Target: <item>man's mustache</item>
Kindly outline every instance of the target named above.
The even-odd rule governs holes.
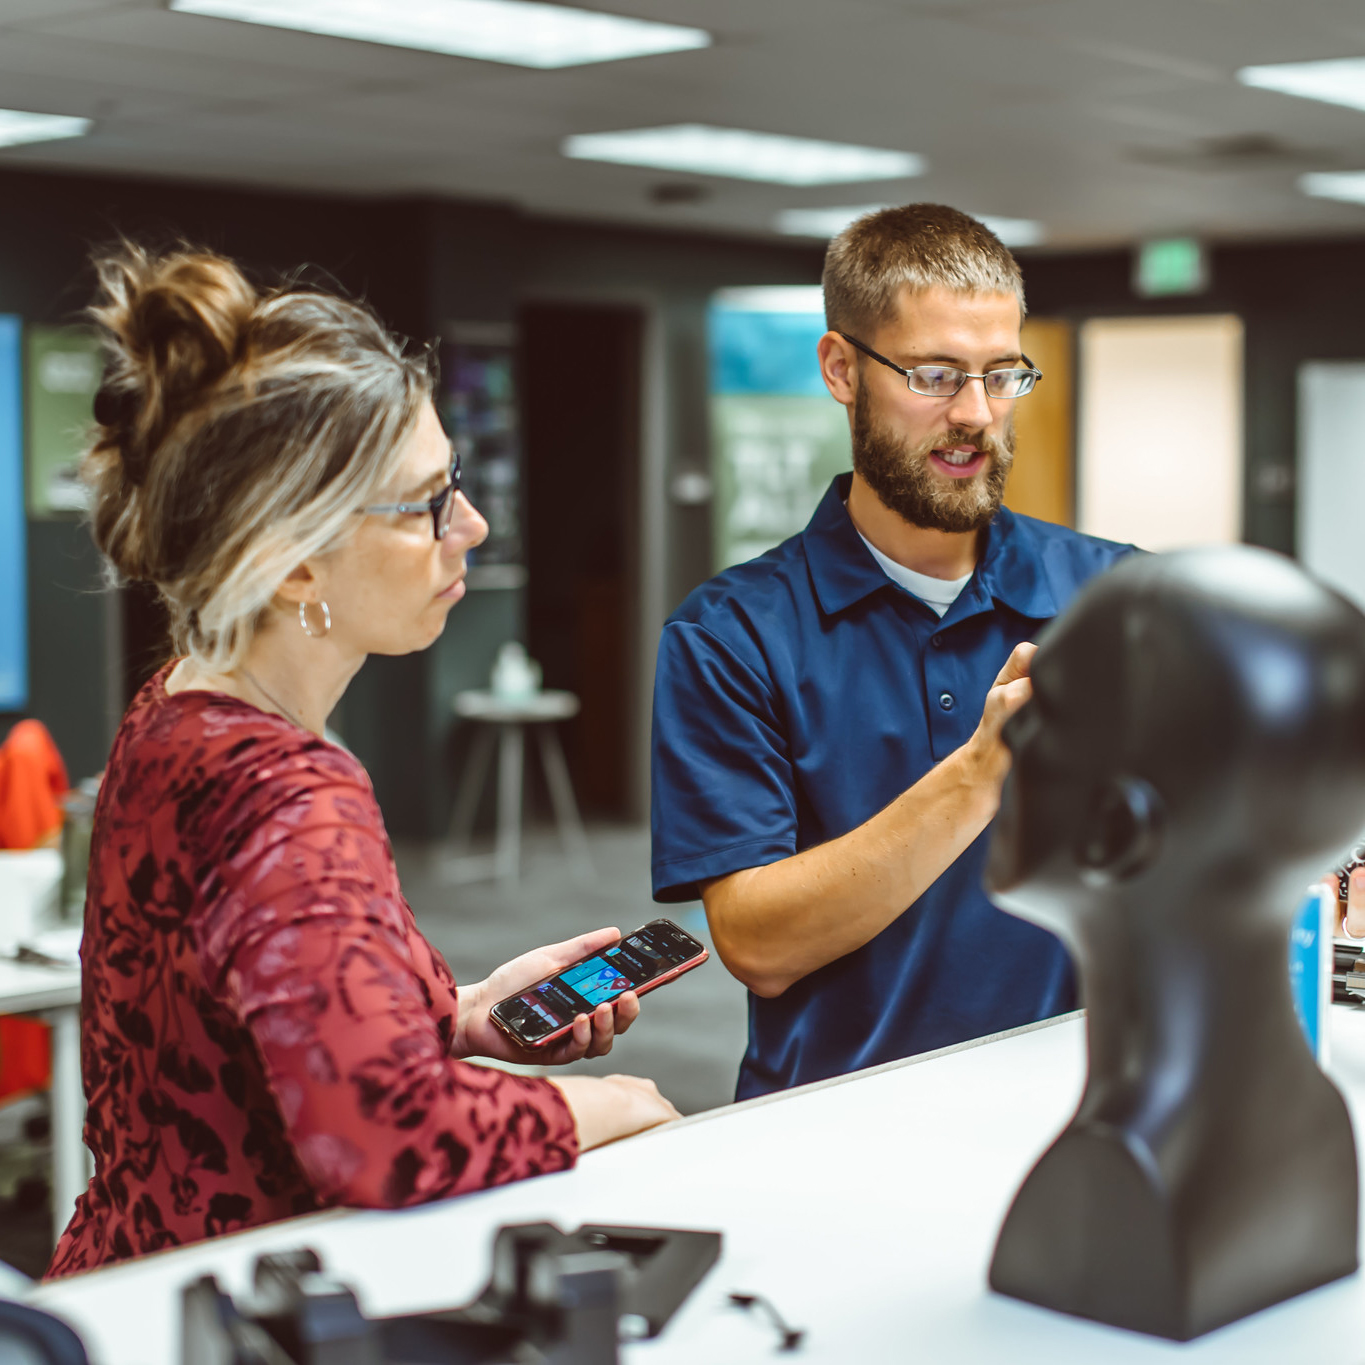
[[[958,446],[973,446],[977,449],[998,458],[1007,457],[1010,453],[1010,447],[995,436],[984,431],[970,432],[959,430],[952,430],[924,441],[917,449],[916,453],[926,455],[933,450]]]

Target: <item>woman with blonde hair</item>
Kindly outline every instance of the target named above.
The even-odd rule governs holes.
[[[464,592],[465,557],[488,529],[460,490],[459,467],[434,411],[429,364],[407,354],[365,307],[310,288],[256,289],[230,260],[187,248],[157,257],[127,246],[97,262],[101,295],[91,312],[109,347],[87,475],[94,489],[93,536],[116,572],[160,589],[181,656],[144,686],[121,723],[95,815],[83,949],[82,1061],[95,1174],[55,1252],[49,1275],[61,1275],[334,1204],[394,1208],[568,1167],[581,1150],[677,1117],[650,1082],[629,1077],[536,1079],[469,1064],[467,1057],[525,1060],[489,1022],[490,1005],[617,938],[612,928],[524,955],[477,984],[458,987],[404,902],[380,812],[362,766],[323,735],[325,721],[368,654],[399,655],[431,645]],[[629,994],[585,1017],[540,1062],[560,1063],[606,1052],[639,1011]]]

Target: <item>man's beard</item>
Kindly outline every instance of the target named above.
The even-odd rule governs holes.
[[[1014,435],[1012,421],[1000,439],[982,432],[945,431],[912,447],[873,418],[866,386],[860,386],[854,405],[853,468],[886,507],[917,527],[954,533],[976,532],[990,523],[1001,505],[1007,477],[1014,459]],[[988,456],[985,468],[973,477],[954,480],[935,473],[930,464],[931,452],[961,444],[973,445]]]

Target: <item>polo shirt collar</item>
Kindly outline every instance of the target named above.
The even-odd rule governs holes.
[[[1059,613],[1058,599],[1047,571],[1047,548],[1029,521],[1018,517],[1010,509],[1002,507],[987,530],[985,551],[978,564],[976,576],[982,590],[997,603],[1008,607],[1025,617],[1042,620],[1054,617]]]
[[[873,557],[854,526],[845,505],[851,487],[852,473],[845,473],[834,478],[801,537],[819,605],[826,615],[837,614],[881,589],[891,585],[891,581]]]
[[[892,583],[862,541],[845,507],[853,474],[847,473],[835,477],[802,535],[803,547],[820,607],[828,615],[837,614]],[[1046,572],[1044,549],[1032,527],[1002,507],[987,530],[984,552],[964,596],[975,589],[1024,616],[1047,620],[1058,613],[1058,601]]]

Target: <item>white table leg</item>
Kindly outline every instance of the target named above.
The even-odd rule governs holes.
[[[519,880],[522,810],[522,795],[524,752],[524,733],[521,723],[510,722],[500,724],[497,818],[495,864],[498,882],[514,885]]]
[[[461,775],[450,826],[450,837],[454,852],[459,856],[467,853],[480,799],[488,772],[495,744],[495,735],[491,726],[479,723],[476,728],[464,769]]]
[[[536,728],[539,747],[560,836],[565,852],[583,876],[591,878],[594,872],[586,836],[574,795],[564,755],[553,723],[543,723]]]
[[[71,1006],[46,1011],[43,1016],[51,1029],[52,1057],[52,1144],[53,1166],[52,1199],[54,1233],[57,1238],[64,1232],[74,1212],[76,1201],[88,1184],[87,1154],[83,1141],[85,1102],[81,1076],[79,1006]]]

